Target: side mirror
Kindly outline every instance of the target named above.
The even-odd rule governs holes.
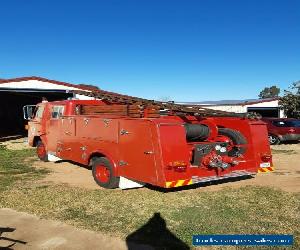
[[[23,114],[24,120],[30,120],[32,119],[34,115],[34,111],[36,107],[36,105],[27,105],[23,107]]]

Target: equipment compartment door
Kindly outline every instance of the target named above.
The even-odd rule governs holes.
[[[63,117],[61,118],[60,131],[60,135],[58,140],[57,141],[56,155],[61,158],[64,159],[70,159],[72,155],[73,153],[74,155],[74,146],[75,142],[74,138],[76,135],[75,127],[76,125],[76,119],[73,117]]]
[[[139,120],[124,120],[120,121],[119,134],[119,158],[118,167],[120,176],[123,176],[130,179],[147,183],[155,184],[157,181],[157,177],[155,157],[155,153],[153,147],[153,142],[151,130],[151,122],[147,121]]]

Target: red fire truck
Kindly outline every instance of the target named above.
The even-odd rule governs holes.
[[[262,121],[241,116],[192,107],[184,107],[168,103],[157,103],[148,101],[146,106],[141,98],[128,103],[129,98],[123,95],[121,99],[107,98],[108,93],[97,96],[103,100],[70,100],[50,102],[43,102],[37,105],[28,125],[28,134],[29,144],[37,148],[37,155],[42,161],[68,160],[91,167],[93,176],[96,183],[105,188],[127,188],[138,187],[148,184],[165,188],[171,188],[227,178],[255,175],[260,168],[268,168],[272,167],[271,155],[266,125]]]

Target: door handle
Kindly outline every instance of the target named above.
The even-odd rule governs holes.
[[[127,135],[131,133],[125,130],[126,129],[121,129],[120,132],[121,135]]]
[[[153,154],[155,152],[151,151],[144,151],[144,154]]]

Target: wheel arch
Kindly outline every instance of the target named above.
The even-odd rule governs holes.
[[[38,142],[42,140],[40,136],[34,136],[33,141],[33,145],[32,143],[33,147],[36,147]]]
[[[107,153],[100,150],[96,150],[96,151],[91,152],[88,158],[87,163],[90,167],[91,166],[91,162],[92,158],[97,157],[104,157],[108,159],[112,165],[115,171],[117,171],[114,173],[118,174],[117,168],[117,164],[116,162],[111,155]]]

